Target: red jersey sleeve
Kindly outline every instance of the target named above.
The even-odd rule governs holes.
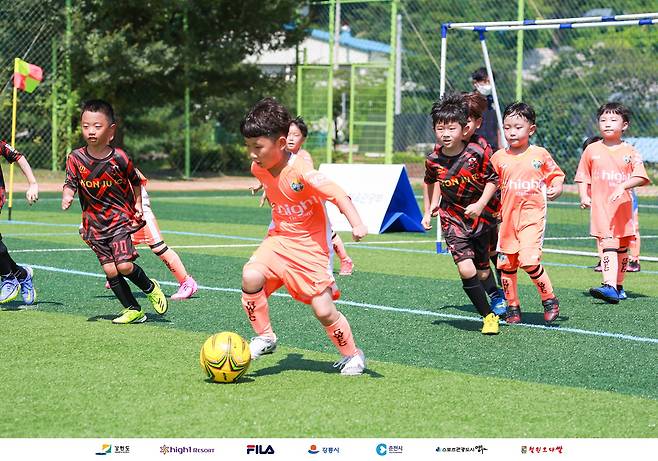
[[[17,162],[23,155],[15,149],[10,145],[4,141],[0,141],[0,154],[10,163]]]
[[[78,179],[77,170],[75,165],[75,161],[73,155],[69,154],[66,161],[66,175],[65,179],[64,186],[69,188],[75,192],[77,192],[78,188]]]
[[[544,161],[542,167],[542,171],[544,174],[545,179],[545,183],[550,186],[554,180],[560,178],[564,178],[565,176],[564,172],[560,168],[554,160],[548,151],[544,149],[543,156],[544,154]]]

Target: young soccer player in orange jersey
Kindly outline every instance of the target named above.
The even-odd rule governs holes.
[[[302,117],[298,116],[292,121],[288,132],[287,141],[287,146],[291,153],[299,155],[313,167],[313,160],[310,154],[302,148],[308,134],[308,129]],[[354,266],[352,261],[347,252],[344,244],[341,238],[336,232],[332,230],[332,243],[335,253],[339,256],[340,262],[340,270],[339,275],[344,276],[352,275]]]
[[[242,121],[240,127],[252,162],[251,171],[263,186],[272,210],[272,223],[266,237],[243,268],[242,283],[242,305],[257,336],[250,341],[251,356],[255,359],[276,349],[277,338],[270,323],[268,297],[283,284],[294,299],[309,305],[343,358],[334,364],[345,375],[359,375],[365,368],[365,354],[356,346],[348,320],[336,308],[334,302],[340,294],[331,271],[330,248],[330,224],[324,208],[324,201],[331,200],[346,217],[352,226],[352,234],[355,241],[360,240],[368,233],[348,195],[338,186],[287,149],[287,139],[291,118],[288,110],[274,99],[266,98],[257,103]]]
[[[544,319],[547,324],[553,321],[559,316],[559,302],[553,291],[551,281],[541,263],[542,250],[546,221],[547,203],[546,199],[554,200],[561,194],[565,175],[545,149],[529,143],[529,139],[536,131],[536,115],[532,107],[522,102],[510,104],[505,110],[503,122],[504,135],[510,147],[498,150],[492,157],[492,164],[500,179],[500,187],[502,194],[501,221],[499,229],[498,250],[498,267],[502,272],[503,286],[508,305],[506,319],[507,323],[521,323],[521,312],[517,284],[517,268],[522,268],[530,277],[539,292],[544,310]]]
[[[588,145],[581,157],[575,179],[579,186],[581,208],[591,208],[590,225],[590,234],[597,238],[601,250],[603,283],[601,287],[589,289],[593,297],[615,304],[626,297],[622,287],[626,270],[628,246],[636,233],[630,189],[650,183],[640,155],[632,146],[622,141],[622,137],[630,123],[630,110],[620,103],[605,103],[598,109],[597,116],[599,129],[603,139]]]
[[[451,94],[445,96],[432,106],[431,116],[439,149],[429,154],[426,159],[426,171],[424,180],[428,187],[430,205],[426,207],[422,225],[428,230],[432,212],[440,196],[439,213],[441,229],[460,276],[464,291],[478,312],[483,318],[482,334],[499,334],[499,317],[492,311],[487,295],[494,299],[498,294],[494,278],[490,270],[489,249],[498,218],[498,203],[494,197],[498,178],[493,170],[490,159],[491,149],[486,150],[477,144],[473,145],[464,141],[464,131],[467,124],[469,108],[462,95]],[[436,184],[439,190],[435,192]]]

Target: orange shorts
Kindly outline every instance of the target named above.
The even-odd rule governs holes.
[[[498,246],[499,256],[497,264],[498,269],[505,270],[513,270],[519,267],[530,267],[535,266],[541,263],[543,242],[544,238],[544,226],[545,220],[541,219],[539,222],[529,223],[515,231],[515,235],[510,238],[499,234],[499,241]]]
[[[627,248],[636,237],[634,236],[628,236],[624,237],[597,237],[596,236],[599,250],[600,253],[604,249],[614,249]]]
[[[334,300],[339,299],[340,293],[333,276],[332,261],[326,251],[312,239],[301,241],[281,236],[267,236],[246,264],[259,264],[266,267],[265,278],[267,278],[264,289],[267,297],[283,285],[293,298],[305,304],[310,304],[313,298],[330,288]]]
[[[132,234],[132,240],[134,245],[145,244],[153,247],[162,242],[163,240],[156,218],[150,208],[145,207],[143,219],[147,224],[136,232]]]

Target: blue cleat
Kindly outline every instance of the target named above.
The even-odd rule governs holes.
[[[602,286],[598,288],[590,288],[589,293],[595,298],[600,299],[608,303],[613,304],[618,304],[620,299],[619,294],[616,288],[606,284],[602,284]]]
[[[504,291],[499,288],[497,294],[491,297],[491,311],[496,315],[504,318],[507,308],[507,303],[504,295]]]
[[[18,280],[12,275],[6,277],[2,277],[2,284],[0,290],[0,304],[10,302],[17,298],[18,294],[20,290],[20,284]]]
[[[625,300],[629,298],[621,285],[617,285],[617,289],[619,297],[619,300]]]
[[[18,279],[20,285],[20,289],[23,300],[26,305],[33,305],[36,301],[36,291],[34,287],[33,280],[33,269],[28,266],[24,266],[25,271],[26,270],[27,274],[26,278],[22,280]]]

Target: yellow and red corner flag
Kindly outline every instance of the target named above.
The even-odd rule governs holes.
[[[30,94],[36,88],[43,79],[43,70],[38,66],[26,62],[16,57],[13,80],[14,80],[14,87],[25,91]]]

